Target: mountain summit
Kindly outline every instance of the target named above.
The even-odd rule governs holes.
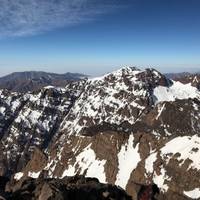
[[[200,151],[199,123],[200,117],[200,91],[190,83],[185,84],[169,79],[155,69],[148,69],[142,70],[130,67],[126,67],[100,77],[68,83],[65,87],[44,87],[36,92],[23,94],[10,92],[6,90],[1,90],[0,115],[1,119],[0,126],[0,175],[12,177],[14,181],[23,181],[28,177],[62,178],[66,176],[83,175],[87,177],[95,177],[104,183],[109,183],[118,185],[124,189],[135,199],[143,186],[150,186],[156,184],[160,191],[157,200],[165,199],[176,200],[200,198],[199,182],[200,178],[200,165],[199,161]]]

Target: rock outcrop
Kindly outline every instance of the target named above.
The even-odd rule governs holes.
[[[100,183],[97,178],[86,178],[82,176],[77,176],[73,177],[65,177],[62,179],[57,179],[53,178],[49,179],[39,178],[38,179],[28,178],[22,181],[15,183],[11,182],[6,192],[6,197],[1,197],[7,200],[51,200],[49,199],[56,200],[131,200],[131,197],[122,189],[116,186],[105,184]]]

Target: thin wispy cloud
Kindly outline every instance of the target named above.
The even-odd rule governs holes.
[[[88,21],[93,20],[99,15],[109,11],[117,6],[113,1],[86,0],[0,0],[0,37],[11,36],[24,36],[37,34],[52,30],[57,28],[70,26]]]

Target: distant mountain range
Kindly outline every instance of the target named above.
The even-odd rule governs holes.
[[[180,72],[178,73],[166,73],[165,76],[171,79],[185,77],[185,76],[193,74],[194,73],[184,72]]]
[[[63,87],[68,83],[71,81],[75,81],[80,80],[88,76],[82,74],[76,73],[69,73],[62,74],[50,73],[39,71],[26,71],[24,72],[16,72],[0,78],[0,89],[7,89],[11,91],[18,92],[24,92],[33,91],[43,88],[41,87],[50,86],[48,85]]]

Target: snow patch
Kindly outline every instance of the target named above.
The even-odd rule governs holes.
[[[189,197],[193,199],[199,199],[200,197],[200,188],[196,188],[196,189],[189,191],[184,191],[184,194]]]
[[[39,176],[41,172],[40,171],[38,172],[28,172],[28,176],[32,178],[37,179]]]
[[[181,154],[180,155],[177,159],[183,163],[186,159],[190,159],[192,162],[189,167],[192,168],[196,169],[200,169],[200,159],[199,161],[200,155],[200,137],[196,135],[192,136],[189,136],[177,137],[165,144],[165,146],[160,149],[160,153],[161,157],[165,159],[166,162],[169,162],[170,158],[177,153]],[[145,167],[147,171],[152,172],[153,170],[153,164],[156,160],[157,154],[157,152],[152,154],[146,159],[145,166]]]
[[[0,113],[3,114],[4,114],[4,113],[6,109],[5,107],[0,107]]]
[[[45,86],[44,89],[51,89],[56,87],[50,85],[49,86]]]
[[[158,187],[161,188],[162,191],[167,192],[168,188],[169,188],[167,184],[164,182],[168,180],[169,182],[170,178],[166,175],[166,172],[164,168],[161,168],[160,173],[159,175],[155,174],[154,173],[153,180],[155,184],[157,184]]]
[[[18,181],[19,180],[23,177],[24,173],[20,172],[19,172],[14,175],[14,179]]]
[[[12,102],[12,109],[16,110],[20,105],[21,103],[19,99],[17,99],[17,100]]]
[[[172,157],[176,154],[179,153],[180,157],[177,157],[177,160],[180,161],[180,165],[183,164],[186,159],[190,159],[192,162],[189,166],[189,168],[198,169],[199,171],[200,167],[200,159],[199,161],[200,155],[200,137],[196,135],[192,136],[189,136],[177,137],[166,143],[159,151],[161,157],[166,163],[167,164]],[[152,172],[153,174],[153,180],[162,190],[167,191],[168,186],[165,184],[165,180],[169,180],[170,179],[167,175],[165,170],[162,166],[161,169],[161,173],[162,174],[158,175],[154,172],[154,164],[157,160],[158,152],[155,152],[150,155],[145,161],[145,167],[147,175],[147,176],[151,176]]]
[[[100,182],[105,183],[106,183],[106,178],[104,170],[104,166],[106,162],[106,160],[98,160],[96,157],[96,155],[93,149],[91,149],[91,145],[88,145],[80,154],[76,156],[76,160],[75,164],[70,166],[63,172],[62,177],[67,176],[72,176],[76,175],[77,171],[80,170],[80,174],[84,174],[86,171],[86,176],[89,177],[94,177],[98,178]],[[78,166],[78,168],[75,168],[75,166]]]
[[[160,105],[159,104],[158,110],[158,114],[156,118],[156,120],[158,120],[163,111],[165,107],[165,102],[162,106]]]
[[[180,153],[180,157],[178,157],[179,162],[180,161],[183,160],[183,162],[187,159],[193,160],[189,167],[193,168],[200,169],[200,159],[199,161],[200,155],[200,137],[196,135],[195,135],[191,137],[189,136],[177,137],[174,139],[168,142],[161,150],[161,154],[168,160],[171,158],[167,155],[173,154]]]
[[[157,103],[165,101],[174,101],[177,99],[183,99],[194,98],[198,98],[200,97],[200,93],[196,87],[191,86],[191,83],[187,84],[183,84],[177,81],[178,82],[174,81],[173,80],[173,84],[169,87],[159,86],[155,88],[153,94],[155,99],[155,103]]]
[[[129,179],[132,172],[137,166],[141,159],[138,150],[138,145],[134,148],[133,144],[134,140],[134,138],[132,134],[131,136],[130,134],[129,139],[126,145],[122,146],[120,151],[118,154],[118,164],[119,162],[117,178],[115,184],[118,185],[124,189],[125,189]]]

